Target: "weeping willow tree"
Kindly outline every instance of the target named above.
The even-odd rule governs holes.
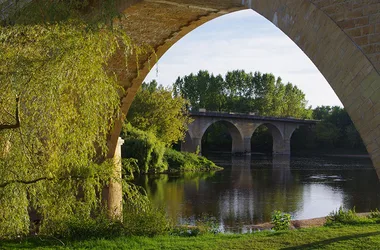
[[[107,135],[119,110],[120,94],[123,90],[119,87],[117,72],[106,66],[117,52],[125,57],[132,55],[134,50],[130,40],[120,27],[111,26],[114,15],[110,6],[115,6],[112,1],[69,1],[52,0],[48,1],[27,1],[7,14],[0,29],[0,229],[0,238],[11,237],[28,233],[29,229],[31,212],[36,213],[42,219],[41,232],[54,233],[64,221],[74,215],[78,217],[90,217],[92,212],[101,208],[101,191],[112,175],[112,163],[104,160],[107,153]]]

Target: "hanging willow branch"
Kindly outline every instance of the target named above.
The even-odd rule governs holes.
[[[60,178],[46,177],[42,177],[31,180],[24,180],[20,179],[10,180],[6,182],[2,183],[0,183],[0,188],[4,188],[12,184],[22,184],[26,185],[35,184],[42,181],[58,181],[77,180],[86,180],[87,178],[88,177],[80,176],[68,176]]]
[[[16,123],[14,124],[0,124],[0,130],[12,129],[16,129],[19,128],[21,123],[20,124],[19,109],[19,104],[20,102],[19,97],[16,97],[16,108],[15,115]]]

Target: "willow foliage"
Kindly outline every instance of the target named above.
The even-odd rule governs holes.
[[[142,87],[138,92],[132,104],[127,116],[127,119],[134,127],[144,131],[149,131],[156,135],[158,139],[167,145],[171,145],[184,139],[188,125],[192,121],[187,112],[186,107],[188,103],[185,99],[180,96],[174,97],[171,89],[165,88],[162,86],[157,86],[157,82],[153,81],[149,83],[143,83]]]
[[[104,160],[107,149],[106,140],[114,118],[119,111],[119,89],[116,73],[106,69],[109,61],[116,52],[124,51],[124,56],[131,54],[133,48],[128,37],[118,29],[111,29],[99,24],[95,27],[74,17],[62,19],[58,22],[36,22],[30,25],[15,20],[15,25],[0,26],[0,192],[0,238],[24,234],[29,231],[29,217],[32,212],[44,221],[40,229],[46,233],[52,233],[58,230],[61,223],[73,215],[87,217],[101,205],[99,194],[105,182],[109,180],[111,173],[111,164]]]

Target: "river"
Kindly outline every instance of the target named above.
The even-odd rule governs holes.
[[[218,165],[224,167],[224,170],[213,173],[198,173],[168,174],[142,176],[137,179],[137,183],[145,188],[154,205],[165,209],[169,216],[178,224],[195,224],[200,220],[212,220],[218,223],[220,230],[227,232],[249,232],[252,225],[270,221],[271,215],[274,210],[278,210],[290,213],[293,219],[305,219],[325,216],[342,206],[346,208],[355,208],[357,212],[367,212],[380,207],[380,185],[375,171],[369,158],[321,157],[296,157],[255,155],[249,156],[233,157],[229,155],[211,155],[207,157],[212,160]]]

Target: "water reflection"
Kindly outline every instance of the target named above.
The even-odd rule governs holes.
[[[211,156],[210,158],[226,169],[215,173],[191,173],[172,175],[143,176],[138,181],[146,190],[153,203],[166,209],[171,218],[179,223],[195,223],[195,221],[204,217],[214,217],[219,223],[222,229],[229,231],[244,230],[254,224],[265,222],[270,220],[271,213],[275,210],[281,210],[292,214],[294,219],[303,219],[323,216],[342,205],[348,208],[355,206],[358,212],[372,210],[380,206],[379,189],[379,184],[375,173],[368,159],[354,159],[316,158],[290,158],[286,156],[276,156],[272,157],[260,156],[231,157]]]

